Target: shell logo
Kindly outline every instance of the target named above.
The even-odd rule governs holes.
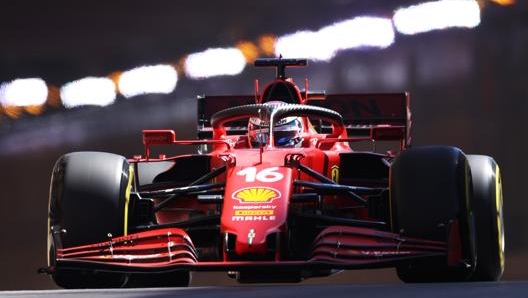
[[[232,197],[239,200],[242,203],[267,203],[272,201],[281,197],[280,192],[275,189],[268,187],[249,187],[251,188],[246,188],[238,190],[234,193]]]

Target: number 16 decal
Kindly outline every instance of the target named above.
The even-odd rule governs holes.
[[[279,181],[284,178],[284,175],[278,171],[280,167],[272,167],[263,169],[257,172],[257,167],[249,167],[244,169],[237,172],[236,174],[240,176],[245,176],[245,182],[253,182],[257,181],[261,182],[268,183]]]

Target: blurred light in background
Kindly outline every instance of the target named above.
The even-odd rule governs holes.
[[[167,94],[173,92],[176,86],[178,80],[178,76],[175,68],[170,65],[154,65],[152,66],[146,66],[138,67],[128,71],[123,72],[119,77],[118,82],[118,88],[120,93],[127,98],[134,96],[150,93],[151,94],[156,93]]]
[[[391,45],[394,41],[395,36],[391,20],[384,18],[363,16],[344,21],[327,26],[315,32],[311,31],[301,31],[279,37],[275,46],[275,53],[277,56],[281,55],[287,58],[301,57],[315,60],[328,61],[334,57],[338,51],[343,50],[366,47],[385,48]]]
[[[191,54],[186,59],[184,65],[184,71],[189,78],[195,79],[199,79],[225,75],[236,75],[242,72],[246,65],[246,59],[243,54],[242,51],[236,48],[217,48],[213,49],[209,49],[205,51]]]
[[[400,33],[409,35],[454,27],[459,27],[472,28],[478,26],[480,22],[480,9],[477,1],[473,0],[443,0],[441,1],[427,2],[396,10],[393,17],[394,26]]]
[[[268,56],[270,56],[274,54],[275,46],[277,37],[275,35],[267,34],[266,34],[259,37],[258,42],[259,48],[263,55]]]
[[[61,89],[60,94],[63,105],[68,108],[87,105],[106,106],[114,102],[116,98],[116,87],[113,81],[108,78],[88,77],[65,84]]]
[[[36,106],[45,104],[48,96],[48,88],[44,80],[37,78],[28,78],[24,79],[17,79],[0,85],[0,104],[5,107],[10,106],[20,107],[25,106]]]
[[[384,48],[388,47],[394,43],[395,35],[391,19],[378,17],[362,16],[330,26],[323,29],[320,31],[330,40],[336,40],[336,44],[339,50],[344,50],[365,47]]]
[[[256,44],[253,43],[248,41],[241,41],[237,43],[236,48],[240,50],[244,56],[246,60],[246,63],[251,63],[260,56],[260,52]]]
[[[329,61],[334,55],[334,50],[331,44],[324,42],[319,42],[317,33],[310,31],[299,31],[297,32],[279,37],[276,44],[275,52],[287,58],[302,57],[315,60]]]
[[[0,112],[17,119],[24,111],[33,115],[41,114],[46,104],[55,107],[63,106],[68,108],[86,105],[106,106],[114,102],[118,92],[126,98],[144,94],[160,93],[167,94],[174,91],[181,75],[185,75],[192,79],[204,79],[217,76],[238,75],[258,57],[282,56],[286,58],[305,58],[316,61],[330,61],[341,51],[352,49],[384,49],[395,43],[395,29],[401,34],[414,34],[455,27],[473,28],[480,24],[480,3],[485,0],[441,0],[432,1],[401,8],[394,11],[392,19],[372,16],[360,16],[328,25],[316,31],[302,30],[279,37],[272,34],[263,34],[255,41],[240,40],[231,48],[211,48],[201,52],[193,53],[181,57],[176,65],[162,65],[142,66],[123,72],[114,72],[106,78],[98,78],[90,77],[65,84],[60,90],[38,78],[19,79],[0,85]],[[500,5],[513,5],[516,0],[488,0]]]
[[[506,6],[515,4],[517,2],[514,0],[489,0],[492,2],[496,3],[500,5]]]

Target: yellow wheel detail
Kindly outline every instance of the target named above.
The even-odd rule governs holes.
[[[499,254],[500,264],[501,268],[505,268],[505,241],[504,236],[503,213],[503,204],[502,185],[502,181],[500,173],[499,167],[497,164],[495,174],[495,200],[497,213],[496,216],[498,230],[498,234]]]
[[[132,187],[132,183],[134,174],[134,169],[132,165],[129,166],[128,181],[127,186],[125,192],[124,214],[124,229],[123,234],[125,237],[128,233],[128,215],[129,207],[130,195]]]
[[[500,279],[503,273],[505,265],[505,240],[503,218],[503,203],[502,182],[499,167],[493,158],[483,155],[467,155],[471,166],[473,190],[473,198],[472,202],[475,220],[477,251],[477,264],[471,278],[472,281],[495,281]]]

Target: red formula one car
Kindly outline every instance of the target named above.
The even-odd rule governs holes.
[[[276,67],[277,77],[260,92],[256,83],[254,96],[205,96],[198,99],[198,139],[180,141],[172,130],[143,130],[144,155],[128,159],[115,154],[99,152],[76,152],[63,155],[55,164],[51,180],[49,206],[49,265],[40,271],[50,274],[57,285],[66,288],[104,287],[188,286],[192,271],[223,271],[240,282],[298,282],[306,278],[327,276],[348,269],[395,267],[398,275],[404,282],[473,281],[499,280],[504,268],[504,247],[501,178],[499,168],[493,158],[481,155],[469,155],[454,147],[444,146],[411,147],[411,114],[408,94],[336,94],[332,95],[300,89],[285,74],[286,68],[307,65],[306,59],[257,59],[255,66]],[[197,153],[153,156],[154,146],[197,146]]]

